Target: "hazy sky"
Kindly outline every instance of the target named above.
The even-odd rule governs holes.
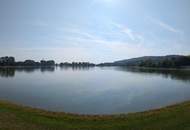
[[[0,0],[0,56],[10,55],[16,57],[16,60],[33,59],[37,60],[46,59],[54,59],[58,62],[63,61],[88,61],[97,63],[102,62],[106,62],[147,55],[157,55],[180,54],[190,54],[190,0]]]

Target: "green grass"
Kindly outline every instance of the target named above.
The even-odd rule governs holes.
[[[47,112],[49,111],[40,110],[13,104],[5,101],[0,101],[0,130],[190,130],[190,102],[186,102],[176,105],[171,106],[164,108],[145,112],[129,114],[106,116],[101,115],[97,116],[79,115],[63,113]]]

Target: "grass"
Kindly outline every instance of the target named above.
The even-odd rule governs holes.
[[[0,130],[190,130],[190,102],[186,102],[176,105],[170,106],[165,108],[143,112],[131,114],[115,115],[106,116],[102,115],[93,116],[85,115],[81,115],[62,113],[51,112],[38,109],[31,108],[13,104],[5,101],[0,101]]]

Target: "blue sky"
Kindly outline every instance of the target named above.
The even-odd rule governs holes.
[[[54,59],[58,62],[65,61],[88,61],[97,63],[102,62],[108,62],[123,59],[148,55],[159,55],[180,54],[189,55],[190,49],[190,13],[190,0],[0,0],[0,56],[10,55],[15,56],[17,60],[33,59],[37,60],[46,59]]]

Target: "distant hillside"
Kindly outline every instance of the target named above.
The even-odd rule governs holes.
[[[190,66],[190,58],[189,56],[175,55],[169,55],[165,56],[147,56],[136,58],[129,59],[118,61],[116,61],[112,63],[108,63],[100,64],[101,65],[107,66],[105,65],[113,66],[132,66],[149,67],[168,67],[166,68],[173,67]]]

